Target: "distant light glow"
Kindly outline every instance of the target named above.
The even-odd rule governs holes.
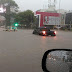
[[[0,13],[3,13],[4,12],[3,8],[0,8]]]
[[[17,27],[17,24],[16,25]]]
[[[56,59],[53,60],[56,61]]]
[[[50,57],[49,59],[51,59]]]
[[[16,26],[18,26],[17,22],[15,25]]]
[[[6,12],[6,7],[5,7],[2,5],[0,5],[0,13],[2,13]]]

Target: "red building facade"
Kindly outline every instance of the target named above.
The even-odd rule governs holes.
[[[60,14],[58,13],[52,13],[44,12],[40,12],[36,11],[35,15],[39,15],[39,27],[46,25],[59,25],[60,23]]]

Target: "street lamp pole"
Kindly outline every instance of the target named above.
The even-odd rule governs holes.
[[[66,16],[66,11],[64,14],[64,24],[65,26]]]
[[[59,13],[60,11],[60,6],[61,0],[59,0]]]
[[[59,26],[61,22],[61,20],[60,10],[60,6],[61,0],[59,0],[59,18],[60,16],[59,22]],[[59,28],[58,29],[59,31]]]

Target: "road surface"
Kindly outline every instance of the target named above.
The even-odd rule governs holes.
[[[44,36],[33,35],[32,32],[34,30],[20,30],[17,32],[10,32],[0,31],[0,72],[43,72],[41,68],[41,63],[42,57],[45,51],[49,49],[52,49],[59,48],[57,49],[61,48],[59,49],[67,48],[72,49],[72,32],[57,31],[57,35],[56,37]]]

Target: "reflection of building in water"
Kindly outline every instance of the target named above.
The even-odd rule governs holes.
[[[68,62],[72,62],[72,51],[69,51],[65,54],[67,54],[67,60]]]
[[[48,55],[49,60],[50,59],[55,59],[59,61],[65,61],[67,58],[67,53],[66,55],[67,51],[54,51],[52,52]]]

